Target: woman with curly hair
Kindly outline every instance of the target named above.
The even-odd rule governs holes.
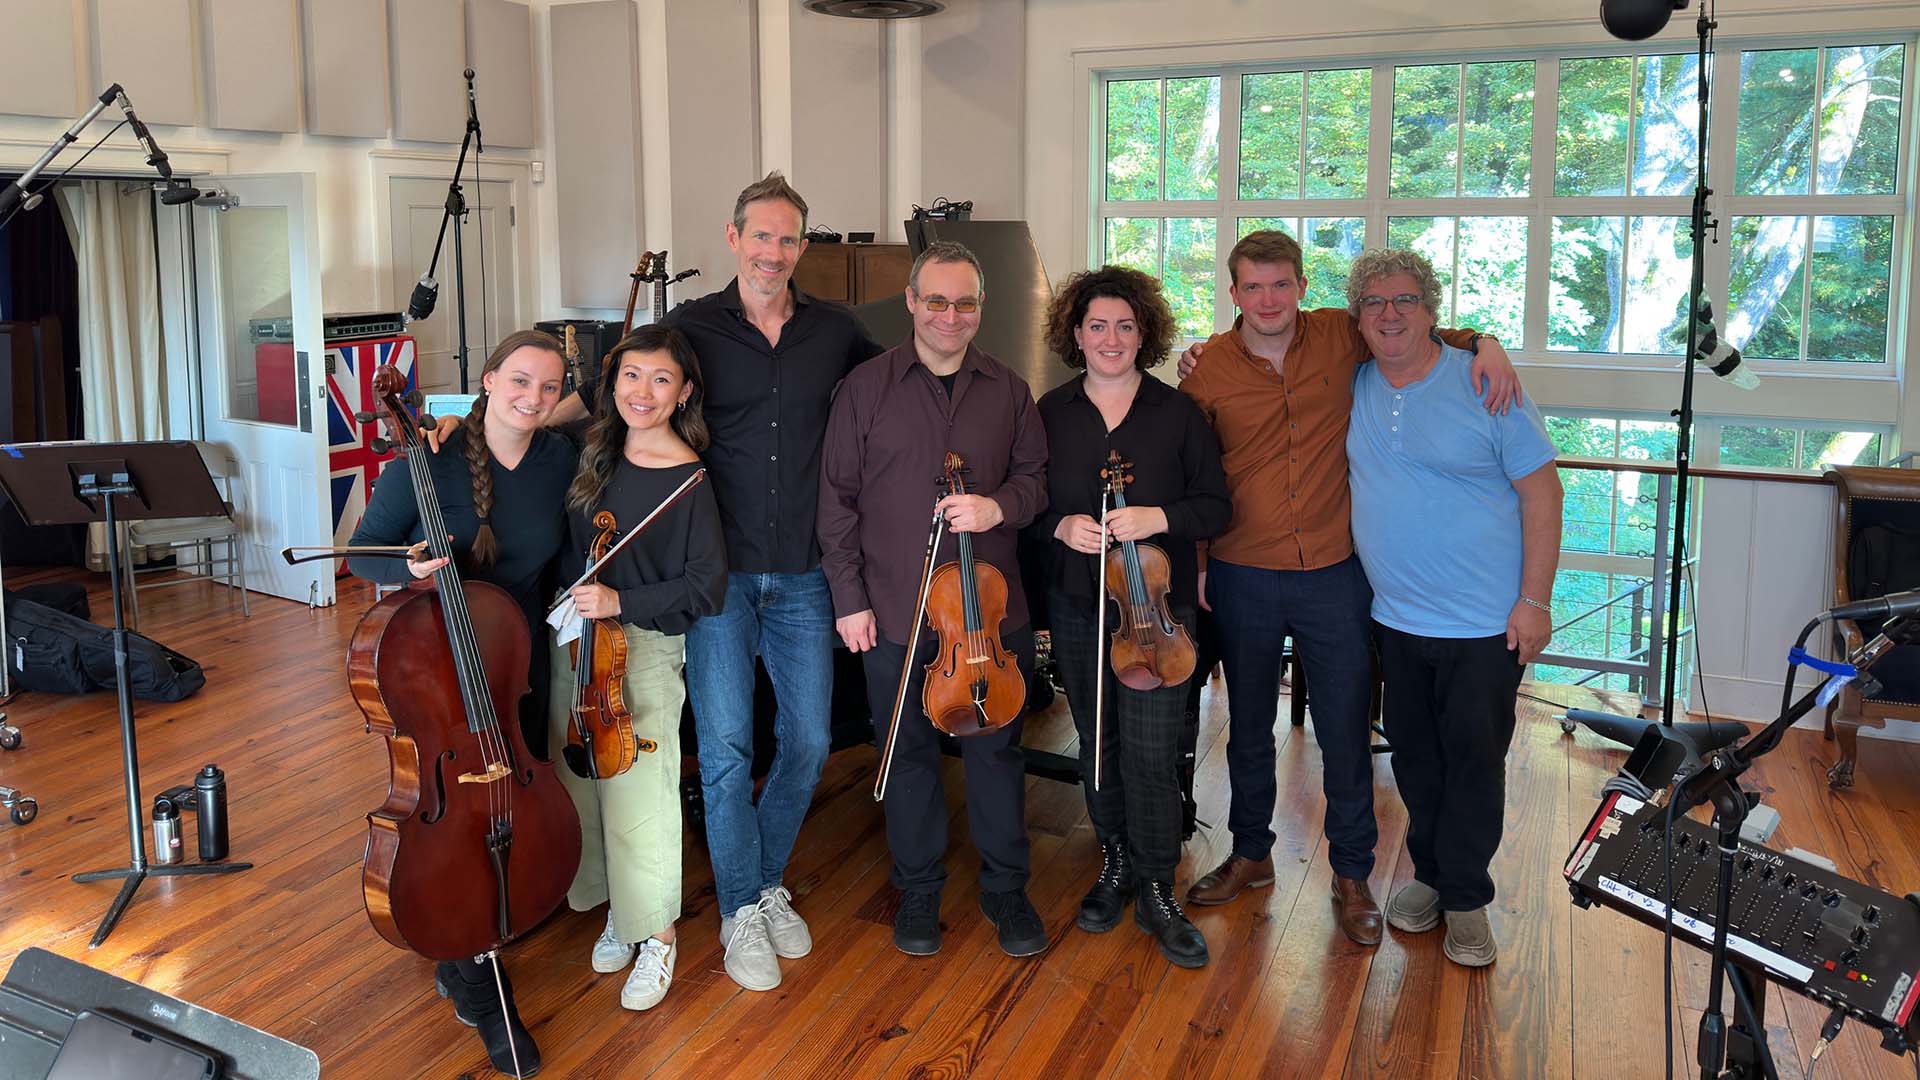
[[[613,556],[592,582],[572,588],[571,600],[582,619],[616,619],[625,635],[627,663],[622,689],[635,735],[656,745],[619,776],[595,780],[558,770],[578,809],[583,831],[582,858],[567,899],[577,912],[608,904],[607,925],[590,952],[593,971],[610,974],[632,965],[619,993],[622,1007],[643,1012],[662,1001],[672,982],[677,952],[675,925],[681,913],[680,723],[684,699],[684,635],[695,619],[720,612],[726,596],[727,563],[720,517],[711,484],[700,484]],[[565,495],[570,541],[561,557],[562,583],[575,581],[585,569],[584,556],[599,531],[591,523],[600,510],[611,511],[624,537],[699,469],[709,433],[702,414],[703,386],[694,350],[679,331],[653,323],[628,333],[609,351],[596,397],[598,410],[585,435],[578,468]],[[549,730],[554,759],[561,759],[575,690],[573,660],[557,639],[553,647]]]
[[[1085,373],[1052,390],[1038,402],[1048,435],[1050,509],[1035,523],[1054,543],[1048,602],[1054,651],[1079,734],[1081,769],[1089,813],[1104,854],[1101,872],[1080,905],[1077,925],[1093,933],[1113,929],[1132,900],[1138,927],[1155,937],[1164,956],[1182,967],[1201,967],[1208,961],[1207,942],[1176,901],[1172,880],[1180,857],[1182,806],[1176,770],[1186,696],[1185,685],[1135,691],[1118,683],[1108,665],[1097,665],[1098,608],[1106,600],[1097,563],[1101,545],[1102,471],[1112,450],[1132,466],[1125,507],[1105,511],[1108,542],[1153,542],[1167,553],[1170,570],[1169,602],[1176,618],[1192,632],[1197,598],[1196,542],[1217,535],[1230,521],[1231,509],[1216,436],[1193,401],[1146,372],[1168,357],[1176,326],[1158,280],[1133,269],[1108,266],[1069,277],[1051,303],[1047,343],[1070,366]],[[1094,790],[1096,678],[1104,680],[1104,754],[1100,790]]]
[[[575,472],[577,453],[567,437],[543,427],[560,400],[564,370],[561,344],[551,335],[533,329],[508,334],[490,354],[481,372],[481,394],[428,462],[462,576],[502,587],[521,605],[535,643],[547,636],[544,620],[548,570],[566,538],[562,495]],[[519,1017],[502,968],[498,988],[491,962],[465,960],[438,965],[436,989],[453,1000],[457,1019],[478,1029],[496,1070],[530,1076],[540,1067],[539,1053]],[[351,542],[354,546],[416,544],[424,541],[409,468],[388,467],[381,474]],[[412,561],[365,558],[348,560],[351,573],[387,586],[430,577],[445,560]],[[545,703],[531,693],[522,702],[520,720],[530,748],[545,746]],[[535,648],[529,684],[540,686],[547,677],[546,650]]]

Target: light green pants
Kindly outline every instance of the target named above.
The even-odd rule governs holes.
[[[575,776],[563,761],[576,683],[567,647],[554,645],[550,694],[550,745],[555,768],[576,805],[583,832],[581,861],[567,898],[573,910],[584,911],[609,902],[614,932],[623,943],[634,944],[670,927],[681,915],[682,823],[679,796],[681,757],[678,735],[685,693],[681,672],[684,664],[684,638],[625,625],[628,659],[624,690],[636,737],[655,741],[655,751],[637,753],[633,767],[616,777],[595,781]]]

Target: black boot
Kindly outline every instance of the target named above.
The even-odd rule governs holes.
[[[1174,965],[1189,968],[1204,967],[1210,958],[1205,938],[1186,916],[1175,898],[1172,882],[1151,880],[1142,883],[1135,907],[1136,925],[1157,939],[1160,951]]]
[[[510,981],[503,968],[499,969],[501,986],[495,986],[495,963],[483,959],[478,961],[442,962],[437,965],[435,983],[437,993],[452,1000],[456,1017],[461,1023],[476,1028],[486,1048],[490,1062],[498,1072],[511,1076],[516,1075],[516,1052],[519,1077],[532,1077],[541,1067],[540,1053],[517,1012]],[[503,988],[507,1009],[503,1017],[500,1001]]]
[[[1101,872],[1081,902],[1076,922],[1078,928],[1093,933],[1102,933],[1110,930],[1119,923],[1127,905],[1134,898],[1135,884],[1131,862],[1123,841],[1102,843],[1103,859]]]

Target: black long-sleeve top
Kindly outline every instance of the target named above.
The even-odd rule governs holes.
[[[1168,521],[1168,533],[1147,539],[1166,551],[1170,569],[1169,600],[1175,606],[1195,607],[1197,564],[1194,542],[1218,535],[1231,522],[1232,510],[1217,437],[1194,401],[1150,375],[1144,376],[1125,418],[1109,433],[1098,407],[1085,395],[1083,375],[1044,394],[1038,405],[1047,433],[1049,505],[1033,524],[1048,543],[1052,589],[1070,599],[1091,602],[1094,596],[1096,556],[1073,551],[1053,536],[1062,518],[1082,513],[1099,521],[1103,483],[1099,474],[1112,449],[1132,465],[1132,481],[1123,492],[1128,506],[1162,507]]]
[[[651,523],[645,532],[619,551],[597,577],[600,583],[619,592],[622,622],[671,635],[683,635],[696,618],[716,614],[723,608],[727,581],[727,555],[713,485],[704,481]],[[570,535],[561,563],[563,585],[571,584],[585,569],[587,551],[598,534],[590,520],[600,508],[613,512],[617,523],[616,541],[639,523],[700,466],[698,462],[662,468],[638,467],[622,458],[593,512],[571,511],[566,514]]]
[[[703,413],[712,433],[712,443],[703,455],[720,511],[731,568],[741,572],[801,573],[820,565],[815,519],[823,440],[835,387],[856,366],[882,351],[846,306],[810,296],[790,284],[794,308],[775,345],[746,317],[737,279],[718,292],[675,306],[661,321],[687,335],[700,361],[705,390]]]
[[[520,604],[538,641],[550,584],[547,573],[565,538],[563,497],[574,473],[578,453],[566,436],[547,430],[536,431],[524,457],[510,470],[496,459],[491,462],[493,501],[489,517],[497,545],[497,559],[490,567],[476,568],[470,562],[471,543],[478,528],[465,449],[467,436],[464,427],[449,437],[439,452],[425,455],[462,577],[499,585]],[[365,513],[352,538],[352,545],[408,545],[426,538],[416,504],[411,466],[398,458],[381,471]],[[357,558],[348,560],[348,568],[355,576],[382,584],[402,584],[412,580],[403,559]]]

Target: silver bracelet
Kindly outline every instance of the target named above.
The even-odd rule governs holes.
[[[1519,595],[1519,601],[1521,602],[1551,614],[1552,610],[1548,604],[1533,599],[1524,595]]]

